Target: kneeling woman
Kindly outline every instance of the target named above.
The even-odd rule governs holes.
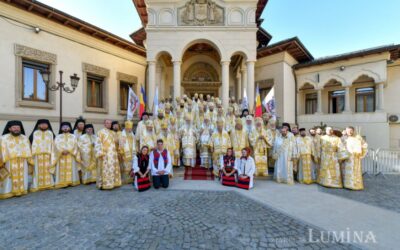
[[[134,156],[133,161],[133,162],[134,184],[135,188],[140,192],[148,190],[151,186],[149,176],[150,169],[149,160],[149,149],[147,146],[143,146],[137,156]]]
[[[232,148],[228,148],[227,153],[226,155],[221,157],[221,162],[220,166],[222,166],[221,173],[221,181],[222,185],[229,186],[236,186],[236,173],[237,171],[235,165],[235,157],[233,153],[233,149]]]
[[[237,186],[238,188],[247,189],[253,188],[253,182],[255,170],[256,169],[254,160],[250,155],[250,150],[249,148],[246,148],[242,149],[242,156],[240,159],[236,159],[235,164],[235,166],[238,171],[238,181]]]

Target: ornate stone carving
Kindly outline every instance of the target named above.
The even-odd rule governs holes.
[[[189,0],[184,6],[178,9],[178,25],[196,26],[217,25],[224,25],[224,8],[218,5],[212,0]]]
[[[57,64],[57,56],[58,55],[47,52],[32,48],[23,45],[17,44],[15,44],[15,55],[20,57],[38,61],[51,64]]]
[[[117,72],[117,79],[118,81],[122,81],[135,84],[138,82],[138,78],[136,76],[125,74],[126,73]]]
[[[219,82],[219,79],[218,74],[214,67],[207,63],[199,62],[190,66],[186,71],[183,78],[183,81],[188,82],[197,82],[201,83],[214,82]]]
[[[107,77],[109,76],[110,72],[110,70],[102,67],[86,63],[83,63],[83,71],[86,72],[95,74],[100,76]]]

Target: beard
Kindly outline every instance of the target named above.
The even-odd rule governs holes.
[[[16,137],[21,135],[21,131],[16,131],[18,132],[11,132],[12,135]]]

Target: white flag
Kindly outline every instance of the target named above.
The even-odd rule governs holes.
[[[248,109],[248,104],[247,95],[246,88],[244,88],[243,96],[241,106],[242,110],[247,109]]]
[[[132,88],[129,87],[128,99],[127,116],[127,120],[132,120],[133,118],[133,116],[137,108],[139,107],[140,103],[138,96],[136,95],[132,89]]]
[[[158,87],[157,85],[155,92],[155,94],[153,104],[153,117],[156,117],[158,114],[159,101],[158,98]]]
[[[274,115],[276,114],[275,104],[274,87],[271,88],[271,89],[262,102],[262,103],[266,110],[266,112],[271,114]]]

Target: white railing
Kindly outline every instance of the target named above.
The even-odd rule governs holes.
[[[363,168],[363,173],[372,174],[376,175],[379,174],[389,174],[400,173],[400,150],[380,149],[369,149],[366,157],[362,160]]]

